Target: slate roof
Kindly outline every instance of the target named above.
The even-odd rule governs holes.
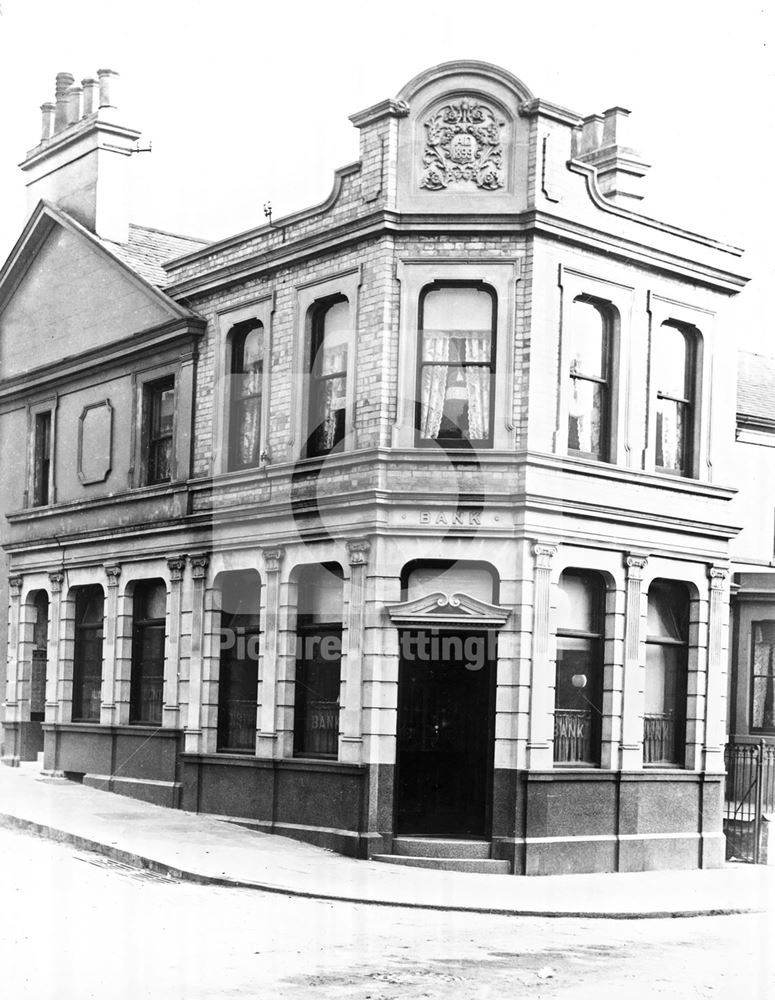
[[[209,245],[209,241],[186,237],[156,229],[130,223],[128,242],[124,243],[103,240],[104,245],[124,263],[145,280],[158,287],[162,287],[169,282],[163,264],[177,257],[197,250]]]
[[[775,422],[775,357],[771,357],[747,352],[740,352],[738,356],[737,405],[738,416]]]

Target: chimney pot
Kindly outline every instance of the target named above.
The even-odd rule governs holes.
[[[98,95],[99,84],[96,78],[90,77],[85,78],[81,81],[83,89],[83,114],[86,116],[90,115],[97,110],[99,100]]]
[[[58,132],[66,126],[68,121],[68,105],[67,90],[74,82],[74,78],[72,74],[63,72],[57,74],[55,94],[56,102],[56,110],[54,127],[54,131]]]
[[[82,113],[82,88],[77,85],[73,85],[68,88],[67,95],[67,124],[73,124],[80,120]]]
[[[108,69],[101,69],[96,72],[99,80],[99,107],[117,107],[115,96],[116,89],[116,81],[119,76],[118,72]]]
[[[48,102],[41,105],[42,118],[41,129],[41,141],[45,141],[53,135],[54,129],[54,122],[56,107],[54,103]]]

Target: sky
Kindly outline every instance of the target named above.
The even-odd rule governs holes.
[[[79,80],[105,67],[120,72],[121,123],[141,130],[154,151],[137,156],[133,221],[194,236],[219,239],[264,223],[263,205],[270,200],[276,218],[322,201],[331,189],[334,169],[358,159],[358,134],[347,116],[398,92],[410,78],[435,63],[464,58],[494,62],[520,77],[534,94],[586,116],[617,104],[630,109],[633,140],[651,165],[642,212],[746,249],[743,267],[752,280],[727,314],[727,329],[747,349],[775,355],[775,327],[767,305],[775,277],[773,159],[775,140],[775,1],[651,0],[647,3],[559,0],[422,3],[417,0],[393,0],[389,3],[217,0],[2,0],[0,18],[0,84],[5,124],[0,137],[0,258],[5,259],[27,218],[26,198],[18,163],[39,138],[40,104],[53,99],[55,73],[68,70]]]

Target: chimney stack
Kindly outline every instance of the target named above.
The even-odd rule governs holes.
[[[129,213],[129,166],[140,132],[117,124],[116,104],[118,72],[101,68],[95,77],[87,77],[77,86],[71,73],[60,73],[56,75],[55,103],[42,104],[41,140],[20,165],[27,178],[29,210],[33,209],[41,199],[51,201],[101,238],[124,243],[128,237]]]
[[[606,110],[602,115],[591,115],[583,119],[582,131],[576,135],[576,145],[575,158],[595,167],[598,185],[602,194],[616,204],[633,207],[643,198],[642,181],[650,166],[630,144],[630,112],[622,107],[616,106]]]

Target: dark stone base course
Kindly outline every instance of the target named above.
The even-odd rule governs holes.
[[[183,754],[182,731],[139,726],[75,724],[44,724],[45,767],[87,784],[165,806],[210,814],[260,831],[276,833],[359,858],[392,849],[394,768],[388,765],[356,765],[327,760],[258,758],[239,754]],[[560,768],[539,772],[496,769],[493,776],[491,858],[509,861],[513,873],[535,875],[718,867],[724,864],[724,840],[722,834],[723,776],[672,770],[622,772]]]
[[[367,766],[309,759],[269,759],[237,755],[182,754],[182,807],[189,810],[233,818],[255,828],[284,835],[355,857],[365,858],[382,850],[382,836],[367,834]]]
[[[13,766],[19,762],[36,761],[38,753],[44,750],[42,723],[29,721],[19,722],[4,722],[4,730],[5,744],[3,750],[3,761]]]

